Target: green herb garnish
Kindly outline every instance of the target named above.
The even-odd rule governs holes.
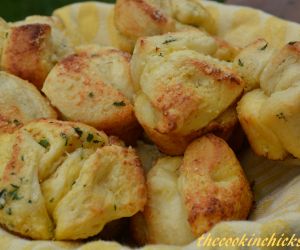
[[[61,132],[63,133],[60,133],[60,135],[65,141],[65,146],[69,145],[68,144],[68,137],[65,133]]]
[[[292,45],[293,45],[298,42],[296,41],[292,41],[287,44]]]
[[[172,42],[175,42],[176,40],[176,39],[171,37],[171,38],[168,39],[163,42],[163,44],[168,44]]]
[[[113,105],[118,107],[125,106],[126,106],[125,102],[123,101],[119,101],[121,102],[114,102]]]
[[[10,208],[9,207],[6,211],[6,212],[8,215],[12,215],[12,209]]]
[[[19,187],[19,186],[12,184],[11,185],[13,188],[13,190],[8,193],[9,195],[10,197],[11,195],[12,200],[19,200],[23,198],[24,197],[22,197],[18,195]]]
[[[21,125],[21,122],[19,120],[15,119],[14,118],[13,123],[17,126]]]
[[[76,127],[75,129],[74,127],[74,131],[79,135],[80,138],[82,136],[83,132],[80,128]]]
[[[87,141],[90,142],[93,140],[94,136],[94,135],[89,133],[87,137]]]
[[[87,95],[91,98],[95,97],[94,96],[94,93],[92,92],[91,92]]]
[[[240,60],[242,59],[238,59],[238,62],[239,66],[243,67],[244,65],[244,63]]]
[[[268,47],[268,43],[267,43],[262,47],[259,49],[262,50],[262,51],[266,49]]]
[[[39,144],[43,147],[47,149],[50,145],[47,139],[43,139],[39,141]]]
[[[287,119],[284,114],[285,113],[281,112],[277,114],[276,115],[277,118],[282,120],[287,121]]]

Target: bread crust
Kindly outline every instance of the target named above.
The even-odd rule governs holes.
[[[6,72],[0,70],[0,133],[12,133],[18,128],[27,123],[33,120],[41,118],[48,118],[53,119],[57,118],[57,113],[51,106],[48,101],[33,85],[28,82]]]
[[[149,172],[147,176],[148,200],[144,212],[138,215],[133,218],[132,227],[134,236],[139,243],[150,244],[161,244],[184,245],[188,244],[195,239],[208,231],[216,224],[223,221],[246,219],[251,209],[253,198],[249,183],[246,178],[242,168],[234,153],[224,140],[212,134],[207,134],[191,143],[187,148],[183,157],[168,157],[160,158],[154,166]]]
[[[134,93],[130,72],[129,64],[130,60],[130,54],[113,48],[102,48],[95,45],[80,47],[76,53],[65,58],[53,68],[46,80],[42,91],[46,94],[52,105],[56,107],[67,120],[79,121],[88,124],[113,135],[117,135],[123,139],[127,139],[128,142],[131,136],[133,141],[138,136],[139,127],[134,114],[132,102]]]
[[[10,27],[7,38],[4,45],[1,63],[1,68],[8,72],[28,81],[35,84],[39,88],[41,88],[46,77],[53,65],[51,58],[53,51],[51,40],[51,27],[46,24],[28,24],[26,25],[16,26]]]
[[[0,143],[0,152],[1,156],[0,165],[1,172],[0,187],[1,196],[0,203],[0,223],[13,232],[37,240],[71,240],[84,239],[99,233],[108,222],[121,218],[132,216],[143,209],[146,201],[146,190],[143,172],[140,162],[134,150],[110,142],[107,135],[85,124],[44,119],[30,123],[11,134],[2,135]]]

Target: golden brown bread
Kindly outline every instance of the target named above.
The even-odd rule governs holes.
[[[170,155],[179,155],[183,153],[188,143],[205,132],[209,132],[210,123],[216,119],[239,99],[243,92],[244,83],[237,73],[231,69],[231,64],[216,59],[191,50],[182,50],[172,52],[163,56],[158,55],[154,56],[147,60],[139,82],[140,86],[140,90],[135,101],[135,112],[138,120],[145,130],[148,135],[163,152]]]
[[[224,41],[220,39],[211,36],[199,30],[188,30],[161,35],[149,37],[143,37],[139,38],[135,46],[131,62],[131,71],[133,80],[137,89],[139,89],[139,82],[145,66],[150,59],[158,56],[162,57],[176,51],[187,50],[193,50],[205,55],[210,55],[217,58],[221,60],[233,60],[236,50]]]
[[[51,27],[46,24],[30,24],[10,28],[7,38],[4,45],[1,63],[1,68],[10,73],[18,76],[33,83],[38,87],[41,88],[46,77],[53,65],[53,62],[48,58],[51,58],[53,51],[50,36],[51,38]]]
[[[253,199],[249,184],[239,163],[235,155],[225,141],[211,134],[209,134],[192,142],[187,148],[183,157],[167,157],[159,159],[155,165],[150,171],[147,176],[148,200],[143,214],[136,215],[133,219],[132,224],[134,235],[140,243],[149,243],[183,245],[189,243],[204,233],[208,231],[217,223],[221,221],[246,219],[251,208]]]
[[[289,153],[298,158],[300,157],[299,132],[299,112],[300,106],[299,102],[300,90],[299,84],[300,78],[299,70],[300,56],[300,42],[291,42],[279,50],[273,49],[273,53],[269,57],[270,59],[263,64],[256,64],[261,73],[257,75],[261,90],[253,91],[243,97],[238,106],[238,112],[239,118],[254,151],[258,154],[274,160],[284,159]]]
[[[51,43],[52,41],[54,51],[52,55],[52,59],[55,63],[67,55],[72,53],[74,50],[73,45],[70,40],[68,36],[66,36],[63,23],[62,23],[60,19],[54,16],[43,16],[35,15],[33,16],[29,16],[25,18],[25,20],[20,22],[14,23],[14,25],[29,24],[47,24],[52,27],[51,28]]]
[[[55,119],[57,115],[53,108],[51,107],[49,103],[33,85],[15,76],[0,70],[0,133],[11,133],[19,127],[35,119],[44,118],[51,118]]]
[[[6,71],[30,82],[34,84],[39,88],[42,88],[45,79],[51,69],[59,59],[72,51],[69,46],[66,39],[57,27],[56,19],[47,17],[32,17],[20,22],[11,24],[8,30],[3,47],[3,52],[1,62],[1,68]]]
[[[257,89],[250,92],[245,95],[244,96],[239,103],[237,108],[239,120],[248,138],[248,140],[252,148],[257,155],[263,156],[273,160],[283,159],[288,155],[282,144],[274,132],[270,128],[270,127],[263,123],[263,114],[261,112],[262,107],[265,105],[268,98],[261,89]]]
[[[234,69],[238,72],[245,82],[245,91],[247,92],[260,87],[260,78],[263,71],[267,63],[270,59],[273,54],[275,49],[269,45],[267,41],[263,39],[258,39],[240,51],[240,52],[236,57],[233,64]]]
[[[121,33],[126,36],[136,40],[138,38],[144,36],[152,36],[185,29],[189,28],[190,29],[195,27],[204,29],[213,34],[215,28],[215,24],[213,19],[209,12],[205,9],[199,0],[175,0],[171,1],[159,0],[117,0],[115,7],[115,22],[116,26]]]
[[[81,239],[98,234],[108,222],[124,217],[129,217],[142,210],[146,200],[146,196],[144,178],[140,162],[134,150],[113,144],[109,144],[108,138],[104,133],[84,124],[51,120],[41,120],[30,123],[12,134],[1,135],[0,146],[1,159],[0,164],[0,223],[10,230],[23,236],[35,239],[48,239],[69,240]]]
[[[134,90],[130,73],[130,54],[121,51],[113,48],[102,48],[96,45],[81,46],[76,53],[65,58],[52,69],[46,80],[42,90],[50,100],[51,104],[59,110],[65,119],[69,120],[78,121],[91,125],[110,134],[117,135],[123,139],[127,139],[133,141],[138,134],[139,127],[135,117],[132,104],[133,100]]]

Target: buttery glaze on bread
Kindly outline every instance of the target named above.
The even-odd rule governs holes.
[[[139,127],[133,111],[133,103],[134,87],[132,83],[130,72],[130,54],[121,51],[113,48],[102,48],[96,45],[83,46],[79,48],[76,53],[65,58],[54,67],[47,78],[42,90],[49,99],[52,105],[56,107],[67,120],[79,121],[93,126],[110,134],[117,135],[126,140],[131,138],[133,140],[138,135]]]
[[[268,57],[271,58],[263,63],[265,64],[258,63],[257,66],[262,69],[258,79],[261,89],[253,91],[244,96],[238,105],[238,113],[239,119],[254,151],[259,155],[264,156],[270,159],[275,160],[284,159],[289,153],[298,158],[300,157],[300,146],[299,142],[300,128],[299,124],[300,96],[300,87],[299,83],[300,79],[299,69],[300,59],[300,42],[291,42],[279,50],[270,48],[274,52]]]
[[[213,33],[215,28],[215,24],[213,19],[209,12],[204,8],[199,0],[175,0],[171,1],[159,0],[117,0],[115,7],[115,24],[119,31],[126,36],[136,40],[138,38],[144,36],[152,36],[180,30],[202,28],[210,33]]]
[[[1,175],[0,186],[0,223],[11,231],[33,239],[47,239],[68,240],[83,239],[98,234],[108,222],[124,217],[129,217],[142,210],[146,201],[145,183],[139,159],[133,149],[109,143],[108,137],[103,133],[89,126],[78,123],[64,122],[53,120],[40,120],[29,124],[18,130],[13,134],[6,134],[1,136],[0,145],[0,171]]]
[[[247,92],[260,87],[260,77],[267,63],[270,59],[275,49],[270,46],[266,40],[262,39],[258,39],[247,46],[247,47],[243,48],[235,59],[233,65],[234,69],[238,72],[245,82],[245,91]]]
[[[143,37],[139,38],[136,44],[133,54],[131,62],[131,71],[133,79],[137,89],[139,89],[139,85],[140,79],[146,64],[151,58],[159,56],[162,57],[176,51],[187,50],[193,50],[200,53],[205,55],[209,55],[217,58],[221,60],[232,61],[237,52],[236,49],[220,39],[211,36],[206,33],[199,30],[190,30],[188,31],[184,31],[169,33],[162,35],[147,37]]]
[[[1,68],[6,71],[30,82],[34,84],[39,88],[42,88],[45,79],[51,69],[60,58],[71,52],[69,45],[66,41],[67,40],[59,30],[55,21],[55,19],[44,17],[31,17],[21,22],[15,23],[10,25],[3,46],[1,64]]]
[[[168,53],[154,55],[147,59],[143,68],[139,80],[140,90],[135,101],[135,111],[137,118],[152,141],[154,141],[163,152],[170,155],[181,155],[184,151],[187,145],[194,139],[207,132],[210,123],[216,119],[231,106],[234,105],[243,93],[244,83],[235,71],[231,69],[231,64],[200,53],[189,49],[171,51]],[[169,45],[170,44],[175,40],[170,40]]]
[[[21,79],[4,71],[0,71],[0,134],[5,133],[11,133],[19,127],[35,119],[44,118],[50,118],[54,119],[58,116],[52,107],[51,107],[49,103],[34,86],[28,82]]]
[[[187,148],[183,157],[166,157],[159,159],[155,165],[150,171],[147,176],[148,199],[144,213],[134,216],[132,225],[135,238],[141,243],[153,244],[154,243],[161,244],[184,245],[189,243],[204,233],[208,231],[217,223],[221,221],[246,219],[251,208],[253,199],[249,184],[239,163],[235,155],[225,141],[211,134],[209,134],[192,142]]]

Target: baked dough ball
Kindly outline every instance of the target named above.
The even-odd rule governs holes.
[[[67,54],[71,51],[63,36],[56,27],[55,19],[44,17],[36,18],[33,17],[28,19],[30,21],[24,21],[13,24],[10,25],[4,44],[1,62],[1,68],[6,71],[22,78],[34,84],[39,88],[41,88],[47,75],[51,69],[59,59]]]
[[[132,39],[136,39],[143,36],[151,36],[184,29],[184,26],[188,26],[202,28],[211,33],[214,32],[215,27],[215,23],[209,12],[204,8],[199,0],[174,0],[170,1],[160,0],[117,0],[115,7],[115,24],[119,31],[126,36]]]
[[[0,133],[11,133],[19,127],[35,119],[44,118],[51,118],[55,119],[57,117],[56,113],[49,103],[33,85],[15,76],[5,72],[0,71]]]
[[[259,81],[261,86],[261,90],[254,91],[243,97],[238,106],[238,112],[239,118],[253,149],[258,155],[262,155],[270,159],[276,160],[285,158],[289,153],[298,158],[300,157],[300,151],[299,134],[300,136],[299,115],[300,105],[299,101],[300,93],[300,76],[299,72],[300,60],[300,42],[291,42],[280,50],[273,53],[270,60],[266,64],[260,76]]]
[[[57,62],[67,55],[73,53],[74,51],[73,45],[70,40],[65,33],[64,26],[62,22],[58,17],[52,16],[45,16],[33,15],[35,16],[30,16],[26,17],[24,21],[18,22],[17,21],[16,25],[25,24],[37,24],[35,23],[43,24],[47,24],[51,26],[51,41],[53,45],[53,48],[54,52],[52,55],[52,59],[55,63]]]
[[[170,155],[181,155],[190,142],[204,133],[208,132],[209,124],[217,118],[238,100],[242,94],[244,85],[243,81],[231,68],[231,64],[216,59],[188,49],[187,50],[175,51],[165,55],[152,57],[147,61],[140,79],[140,90],[135,101],[135,111],[137,118],[152,141],[154,141],[163,152]]]
[[[110,134],[117,135],[126,140],[133,139],[138,135],[138,124],[135,117],[132,104],[134,91],[130,73],[130,56],[129,54],[113,48],[102,48],[96,45],[81,46],[76,53],[65,58],[54,67],[47,78],[42,90],[50,100],[52,105],[56,107],[67,120],[79,121],[93,126]]]
[[[40,120],[29,124],[18,130],[14,134],[2,136],[0,142],[0,152],[1,156],[0,165],[1,176],[0,185],[0,223],[11,231],[33,239],[44,239],[70,240],[83,239],[98,234],[108,222],[125,217],[129,217],[142,210],[146,201],[145,183],[140,162],[134,150],[109,143],[106,135],[89,126],[78,123],[64,122],[53,120]]]
[[[284,159],[287,155],[287,153],[278,137],[276,135],[270,128],[270,127],[263,123],[263,114],[261,112],[262,107],[264,106],[268,98],[261,89],[257,89],[250,92],[243,96],[237,107],[238,117],[241,124],[248,138],[248,140],[252,148],[257,155],[263,156],[273,160],[280,159]]]
[[[154,58],[167,56],[169,54],[176,51],[187,50],[193,50],[200,53],[218,58],[222,60],[229,60],[234,58],[232,57],[236,50],[228,44],[226,46],[226,42],[221,43],[221,40],[213,37],[199,30],[191,30],[187,31],[184,31],[149,37],[143,37],[139,38],[136,44],[133,54],[131,62],[131,70],[133,79],[137,89],[139,89],[139,85],[140,79],[146,64],[150,59]]]
[[[247,92],[260,87],[260,78],[263,71],[266,65],[270,59],[273,54],[275,49],[271,47],[267,41],[263,39],[259,39],[242,49],[241,51],[236,57],[233,64],[234,69],[236,70],[245,82],[245,91]]]
[[[204,233],[209,231],[214,225],[221,221],[246,219],[250,210],[253,199],[249,184],[239,163],[234,153],[223,140],[211,134],[209,134],[192,142],[186,150],[183,157],[167,157],[159,159],[155,165],[150,171],[147,176],[147,180],[148,200],[144,212],[134,217],[132,226],[138,233],[134,235],[140,243],[183,245],[188,244]]]

